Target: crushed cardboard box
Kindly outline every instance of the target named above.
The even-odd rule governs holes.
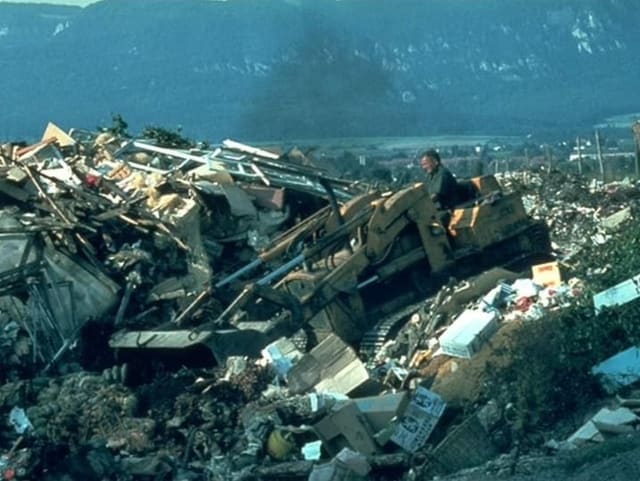
[[[302,393],[314,390],[318,392],[332,392],[344,394],[353,394],[357,392],[369,392],[373,393],[379,390],[377,385],[371,378],[366,368],[353,349],[334,334],[331,334],[298,361],[287,374],[287,382],[291,393]]]

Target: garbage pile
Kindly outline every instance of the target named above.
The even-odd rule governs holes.
[[[498,179],[506,187],[514,189],[523,194],[523,202],[527,211],[535,218],[544,219],[548,224],[558,251],[565,257],[575,256],[584,244],[604,245],[614,231],[626,221],[630,220],[637,211],[640,204],[640,193],[637,183],[628,179],[604,184],[594,179],[590,181],[558,171],[526,171],[504,174]]]
[[[3,298],[4,312],[29,334],[33,359],[46,363],[54,362],[76,340],[79,330],[90,319],[97,320],[117,306],[114,324],[117,328],[130,322],[156,325],[176,319],[185,298],[206,289],[211,278],[252,258],[274,236],[308,215],[327,196],[344,201],[359,191],[345,182],[320,177],[322,173],[276,160],[280,156],[229,141],[216,151],[198,154],[162,148],[131,139],[119,139],[106,133],[71,132],[75,138],[50,124],[41,143],[29,146],[4,145],[0,178],[0,192],[2,196],[0,276],[3,294],[22,293]],[[19,336],[19,331],[9,327],[6,335]]]
[[[423,292],[415,273],[403,269],[424,258],[411,237],[366,252],[359,243],[373,224],[382,232],[392,223],[365,224],[379,212],[393,212],[394,194],[373,193],[367,185],[335,178],[276,153],[227,140],[213,150],[169,148],[107,132],[63,131],[51,123],[37,145],[3,145],[0,157],[0,381],[0,416],[8,421],[0,432],[0,471],[4,479],[81,480],[207,480],[304,479],[314,480],[421,479],[483,464],[513,448],[513,410],[483,396],[478,367],[498,346],[503,332],[569,306],[586,291],[585,281],[562,276],[567,254],[518,272],[498,266],[470,277],[439,279]],[[610,233],[633,217],[640,191],[630,184],[600,186],[592,193],[576,181],[572,195],[538,176],[518,174],[500,181],[525,192],[529,212],[550,223],[558,251],[576,252],[586,233],[590,239]],[[362,326],[353,314],[364,310],[353,298],[354,276],[340,270],[345,255],[366,267],[367,281],[356,283],[356,291],[392,277],[375,296],[395,295],[373,326]],[[450,242],[435,213],[423,235]],[[392,221],[425,214],[402,210]],[[606,412],[593,422],[599,429],[611,419]],[[409,186],[402,195],[420,197],[419,189]],[[637,423],[637,416],[623,419],[624,430]],[[501,198],[492,195],[483,201],[500,207]],[[336,302],[315,306],[323,294]],[[400,250],[392,269],[383,263]],[[300,228],[309,228],[311,239],[303,237]]]

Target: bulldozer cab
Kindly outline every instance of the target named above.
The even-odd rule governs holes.
[[[479,199],[500,191],[502,191],[497,181],[493,175],[485,175],[467,179],[456,180],[457,182],[457,197],[458,201],[455,207],[458,208],[467,207],[474,204]]]
[[[531,220],[526,213],[520,196],[515,193],[504,193],[493,175],[487,175],[460,182],[461,189],[472,190],[476,194],[455,208],[448,223],[447,230],[454,250],[472,249],[479,250],[485,249],[494,244],[499,243],[519,232],[530,224]]]

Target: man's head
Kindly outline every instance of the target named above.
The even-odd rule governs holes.
[[[420,162],[421,166],[427,173],[431,173],[437,169],[441,162],[440,157],[437,151],[433,149],[431,149],[423,152],[420,156]]]

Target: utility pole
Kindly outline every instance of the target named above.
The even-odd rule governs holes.
[[[578,157],[578,174],[581,175],[583,174],[582,158],[581,141],[580,136],[577,136],[576,141],[576,145]]]
[[[602,155],[600,139],[599,131],[597,128],[595,131],[595,138],[597,157],[599,165],[601,180],[603,183],[604,181],[604,167]]]
[[[634,135],[636,148],[635,151],[635,171],[636,179],[640,179],[640,121],[636,121],[632,126],[632,130]]]
[[[548,171],[550,174],[552,167],[552,152],[550,146],[547,144],[545,144],[545,155],[548,165]]]

